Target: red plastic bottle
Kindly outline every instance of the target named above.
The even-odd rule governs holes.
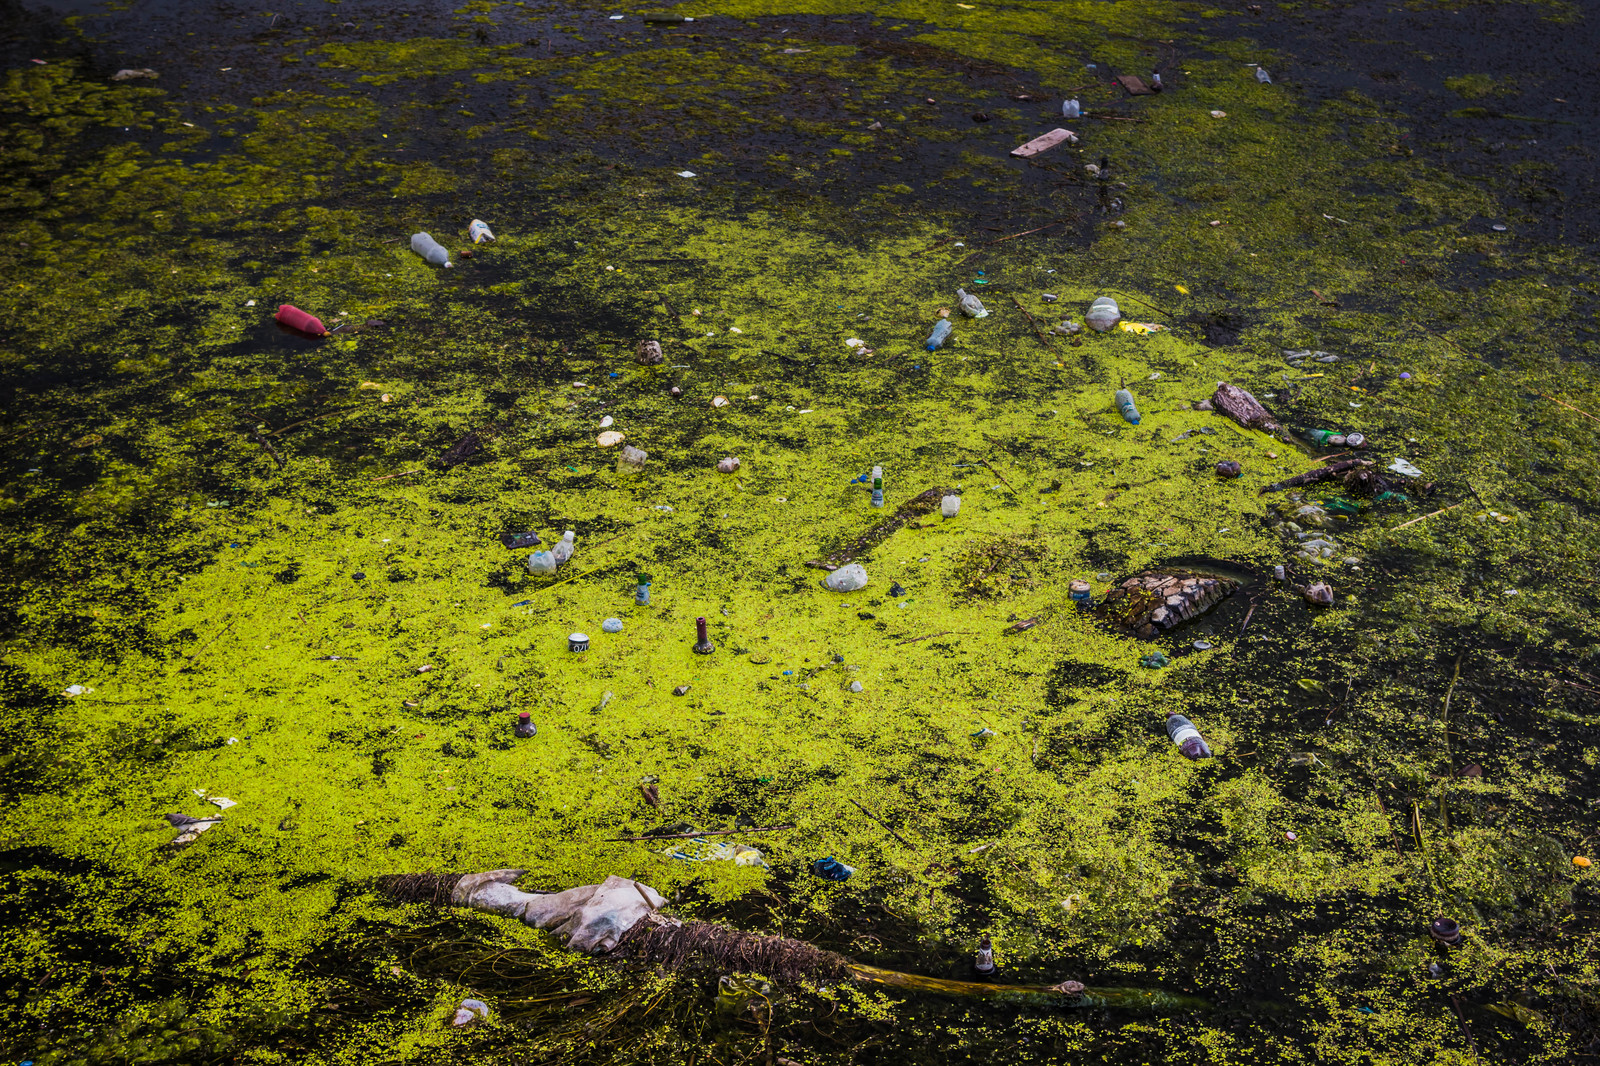
[[[275,316],[276,321],[286,327],[315,336],[327,336],[328,331],[319,319],[289,304],[280,306]]]

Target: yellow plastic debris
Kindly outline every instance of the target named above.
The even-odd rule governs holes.
[[[1158,324],[1124,321],[1119,323],[1118,328],[1123,331],[1143,335],[1167,330],[1166,326]]]

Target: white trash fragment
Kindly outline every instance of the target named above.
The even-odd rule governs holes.
[[[625,433],[615,430],[607,430],[597,435],[597,443],[600,448],[610,448],[622,443],[625,439]]]
[[[864,343],[861,339],[852,337],[844,341],[844,343],[847,347],[854,348],[864,347]]]
[[[732,473],[736,471],[740,468],[740,458],[733,456],[729,456],[724,458],[717,463],[716,468],[718,472],[725,473]]]
[[[468,1025],[474,1022],[488,1019],[490,1011],[487,1005],[480,1000],[468,998],[462,1001],[452,1020],[452,1025],[458,1027]]]
[[[666,901],[657,891],[638,882],[612,875],[599,885],[587,885],[556,893],[543,894],[522,892],[510,883],[526,871],[513,869],[467,875],[457,883],[451,894],[451,904],[521,919],[526,924],[551,931],[564,940],[569,949],[595,954],[612,950],[624,934],[640,921],[655,914]]]
[[[868,584],[868,576],[863,566],[857,563],[851,563],[828,574],[822,583],[832,591],[846,593],[858,590]]]
[[[74,697],[94,691],[90,688],[79,684],[73,684],[64,689],[61,695],[69,697]]]
[[[944,495],[941,500],[941,514],[946,518],[953,518],[958,514],[961,502],[959,495]]]
[[[686,170],[684,171],[677,172],[677,176],[685,178],[692,178],[697,176],[694,172]]]
[[[1387,469],[1405,476],[1412,477],[1418,477],[1422,475],[1422,471],[1412,464],[1404,459],[1396,458]]]
[[[216,796],[210,797],[209,802],[225,810],[237,805],[237,802],[225,797]]]
[[[599,428],[604,429],[608,428],[614,424],[614,418],[608,415],[603,417],[599,424]]]

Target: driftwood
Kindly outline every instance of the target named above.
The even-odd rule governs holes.
[[[914,518],[931,513],[939,507],[942,497],[951,491],[943,488],[933,487],[903,503],[891,516],[873,527],[854,541],[820,561],[808,561],[806,565],[822,569],[833,570],[855,559],[883,542]]]
[[[1214,409],[1232,419],[1245,428],[1263,430],[1273,434],[1281,428],[1270,412],[1248,391],[1226,382],[1219,382],[1212,399]]]
[[[464,461],[481,450],[483,445],[482,439],[479,432],[475,430],[462,437],[436,460],[437,466],[442,469],[448,469]]]
[[[679,919],[658,913],[665,900],[650,887],[615,876],[598,886],[583,886],[560,893],[525,893],[509,884],[523,871],[503,870],[477,874],[414,874],[379,878],[377,887],[398,901],[460,906],[515,917],[564,937],[569,947],[604,959],[649,964],[665,970],[747,971],[792,984],[808,978],[838,979],[944,995],[1076,1008],[1111,1007],[1157,1011],[1190,1011],[1211,1006],[1204,999],[1157,990],[1087,987],[1073,980],[1050,986],[1025,986],[944,979],[877,968],[793,938],[752,933],[715,923]],[[637,914],[625,931],[616,932],[615,921]]]
[[[1264,487],[1260,490],[1259,495],[1305,485],[1337,477],[1363,465],[1369,466],[1373,465],[1369,460],[1349,459],[1327,465]]]

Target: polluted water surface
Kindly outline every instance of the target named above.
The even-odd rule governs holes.
[[[1566,5],[1203,10],[1153,3],[916,5],[698,0],[647,12],[572,4],[347,2],[259,12],[221,5],[11,4],[0,48],[0,216],[6,229],[0,334],[0,541],[6,1056],[41,1066],[134,1062],[943,1064],[962,1056],[1021,1062],[1574,1062],[1600,1053],[1595,819],[1600,790],[1596,345],[1591,12]]]

